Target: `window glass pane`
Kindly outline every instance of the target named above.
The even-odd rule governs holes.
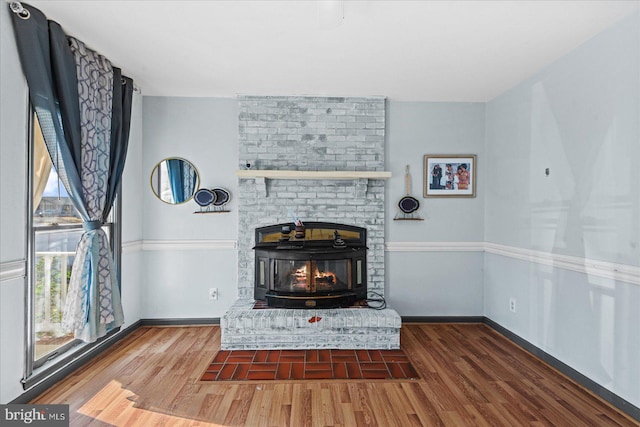
[[[35,338],[34,346],[35,352],[33,360],[37,360],[55,351],[74,340],[72,332],[62,327],[62,316],[77,246],[83,232],[82,226],[71,229],[55,229],[48,228],[35,231],[35,267],[34,290],[34,316]],[[110,227],[106,225],[103,229],[110,241]]]
[[[35,254],[34,303],[35,349],[34,361],[56,350],[74,339],[72,333],[62,327],[62,314],[66,298],[71,271],[75,256],[75,250],[82,233],[82,228],[71,230],[56,230],[36,231],[35,238]]]
[[[54,167],[52,167],[43,193],[39,204],[36,208],[34,214],[34,226],[56,224],[81,224],[82,221],[69,196],[61,182],[59,181],[58,176]]]
[[[33,190],[33,212],[31,229],[33,264],[30,271],[29,291],[33,298],[33,306],[28,308],[28,319],[33,328],[27,351],[33,363],[33,367],[39,367],[54,355],[59,356],[79,344],[84,345],[81,341],[74,338],[73,333],[62,328],[62,317],[77,246],[83,233],[82,220],[74,206],[49,157],[37,120],[34,115],[34,128],[32,144],[31,172],[30,177]],[[117,209],[112,209],[103,228],[111,245],[117,231],[115,224],[118,217]]]

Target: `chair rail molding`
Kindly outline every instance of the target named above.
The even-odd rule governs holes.
[[[484,242],[387,242],[385,245],[385,251],[390,252],[484,252]]]
[[[26,274],[26,259],[21,259],[19,260],[9,261],[0,263],[0,281],[5,281],[20,278],[24,278]]]
[[[141,240],[134,240],[136,241],[131,241],[122,243],[122,253],[128,253],[142,251],[143,245],[143,241]]]
[[[142,251],[156,251],[179,250],[233,250],[237,249],[237,240],[183,240],[142,240]]]
[[[588,275],[592,275],[638,285],[640,285],[640,267],[597,260],[529,249],[513,247],[494,243],[485,242],[485,252],[554,267],[578,272]]]
[[[210,240],[175,239],[171,240],[138,240],[123,243],[122,248],[123,253],[129,253],[141,251],[153,251],[198,250],[233,250],[237,249],[237,241],[233,240]]]
[[[585,258],[535,250],[510,246],[487,242],[387,242],[385,246],[385,252],[483,252],[506,257],[573,271],[581,273],[615,280],[637,285],[640,285],[640,267]]]

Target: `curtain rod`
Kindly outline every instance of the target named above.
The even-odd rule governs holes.
[[[22,6],[21,2],[17,1],[11,1],[9,5],[11,10],[19,16],[20,18],[25,19],[29,19],[30,17],[30,12]]]
[[[18,15],[20,18],[24,19],[28,19],[30,18],[30,14],[29,10],[25,9],[22,5],[20,1],[10,1],[9,4],[11,11]],[[138,87],[134,85],[133,90],[135,91],[133,92],[141,93],[141,89]],[[124,80],[123,83],[124,85]]]

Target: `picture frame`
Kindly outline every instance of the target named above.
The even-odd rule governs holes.
[[[476,155],[441,155],[429,154],[424,156],[424,192],[423,197],[475,197],[476,193]]]

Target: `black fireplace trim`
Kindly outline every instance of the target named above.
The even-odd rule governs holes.
[[[269,306],[277,302],[272,298],[267,297],[276,295],[285,296],[296,296],[301,295],[272,290],[272,273],[275,260],[323,261],[338,258],[343,259],[349,259],[354,262],[362,262],[364,268],[361,279],[361,283],[357,283],[356,278],[357,273],[355,269],[350,274],[354,286],[350,291],[355,294],[354,298],[346,298],[331,304],[331,308],[352,305],[356,300],[366,299],[367,293],[366,247],[341,249],[323,248],[318,249],[306,247],[295,251],[273,247],[265,249],[255,249],[255,267],[254,299],[266,300]],[[260,261],[265,261],[264,270],[265,282],[261,287],[260,270],[259,265]],[[330,308],[328,305],[307,306],[296,304],[296,308]],[[313,295],[320,297],[327,295],[334,295],[338,293],[324,293],[319,291]],[[277,306],[282,307],[285,302],[279,301]],[[346,296],[350,292],[342,291],[341,293]],[[305,299],[311,299],[308,295]]]
[[[356,292],[345,292],[338,295],[316,295],[313,297],[289,295],[281,293],[275,294],[267,292],[266,297],[267,305],[271,308],[315,309],[327,309],[353,306],[359,298]]]
[[[294,248],[292,249],[329,248],[333,248],[333,241],[329,240],[324,241],[320,240],[300,240],[292,239],[286,242],[263,242],[263,236],[276,233],[280,233],[283,227],[289,227],[293,236],[295,228],[295,223],[283,223],[261,227],[255,229],[255,245],[252,249],[269,249],[271,248],[284,249]],[[367,233],[366,228],[345,224],[322,222],[305,222],[304,227],[309,230],[316,229],[329,229],[350,231],[359,233],[360,238],[356,239],[350,239],[342,236],[347,248],[357,248],[366,247]]]
[[[277,237],[287,237],[281,231],[288,228],[293,236],[294,223],[278,224],[255,228],[255,266],[254,299],[267,301],[267,306],[285,308],[335,308],[352,306],[356,301],[367,299],[367,262],[366,229],[358,226],[324,222],[305,222],[304,227],[312,236],[315,229],[325,230],[321,238],[299,239],[292,236],[289,240]],[[350,270],[349,289],[312,292],[306,295],[301,293],[276,290],[273,283],[273,271],[275,260],[286,260],[313,261],[332,260],[337,259],[347,259],[354,263],[354,270]],[[325,238],[327,230],[335,230],[339,235],[335,238]],[[355,262],[363,266],[361,271],[355,269]]]

